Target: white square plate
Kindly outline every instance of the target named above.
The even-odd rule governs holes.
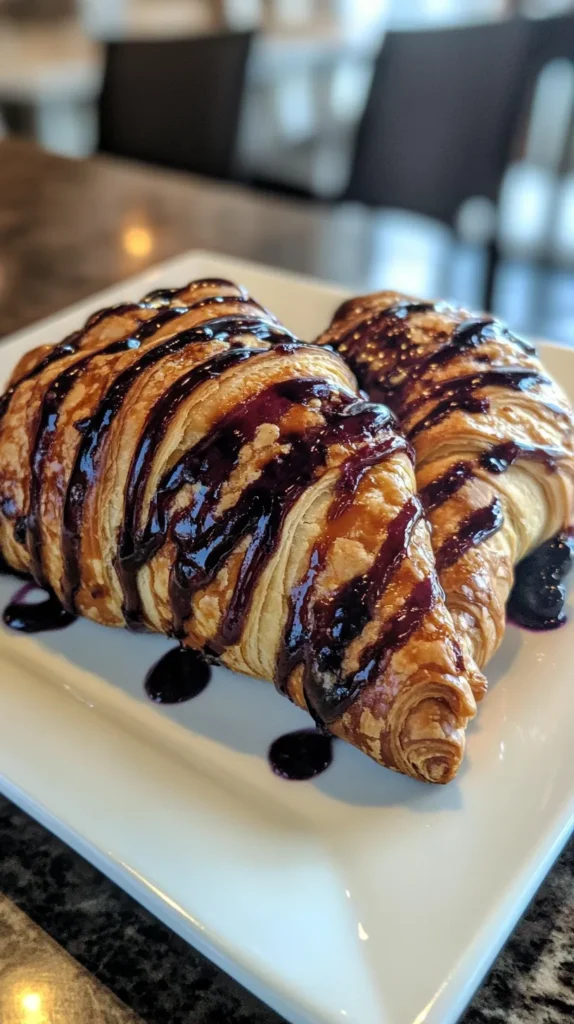
[[[455,1021],[567,838],[574,819],[572,660],[574,623],[552,634],[531,634],[509,627],[502,649],[488,669],[491,691],[468,733],[467,760],[458,780],[446,787],[429,787],[384,770],[350,747],[337,743],[334,765],[312,783],[288,783],[272,775],[265,754],[275,736],[308,723],[305,715],[263,683],[216,669],[214,682],[196,701],[170,708],[150,704],[141,686],[146,670],[171,644],[159,637],[136,637],[81,621],[66,630],[30,638],[0,632],[0,767],[3,791],[95,864],[183,936],[293,1022],[373,1024],[448,1024]],[[310,339],[323,327],[344,293],[326,284],[196,251],[165,264],[21,333],[0,347],[0,380],[26,348],[61,339],[98,307],[203,276],[225,276],[243,283],[294,331]],[[574,352],[545,344],[542,358],[573,396]],[[0,580],[0,601],[7,602],[15,582]]]

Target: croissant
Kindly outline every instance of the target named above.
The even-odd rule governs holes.
[[[103,624],[164,633],[238,671],[270,680],[323,727],[389,767],[426,781],[445,782],[454,776],[463,755],[465,725],[476,709],[461,653],[436,575],[428,527],[416,489],[411,454],[388,409],[360,399],[351,371],[335,352],[299,342],[241,289],[222,280],[204,280],[93,314],[83,329],[56,346],[39,348],[22,359],[0,404],[0,553],[13,569],[30,574],[68,610]]]
[[[418,492],[432,526],[432,541],[440,580],[471,671],[470,679],[476,699],[482,697],[487,684],[480,670],[499,647],[505,628],[505,607],[513,584],[515,564],[571,522],[574,479],[572,412],[563,392],[542,367],[533,347],[490,316],[474,316],[443,303],[424,302],[389,291],[348,300],[337,310],[330,326],[317,341],[333,347],[348,363],[370,396],[389,405],[415,451]]]

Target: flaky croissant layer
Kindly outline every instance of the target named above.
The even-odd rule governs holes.
[[[464,729],[475,708],[464,661],[437,577],[424,509],[416,494],[411,452],[387,408],[360,400],[352,373],[335,352],[299,342],[241,289],[222,280],[206,280],[95,314],[80,331],[57,346],[40,348],[20,361],[0,407],[0,549],[9,564],[54,591],[65,607],[103,624],[164,632],[238,670],[268,679],[324,726],[387,766],[427,781],[446,782],[456,773],[464,748]]]
[[[516,562],[571,523],[574,488],[574,465],[572,411],[564,394],[543,368],[533,348],[490,316],[475,316],[442,303],[422,301],[394,292],[383,292],[348,300],[339,309],[318,343],[331,345],[341,354],[371,397],[389,404],[416,453],[416,475],[419,494],[432,527],[432,540],[439,575],[455,625],[466,652],[481,669],[499,646],[505,629],[505,607],[513,582]],[[482,697],[486,685],[482,672],[474,671],[471,680],[476,697]]]

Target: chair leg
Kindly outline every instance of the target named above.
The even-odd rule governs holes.
[[[492,239],[488,244],[486,248],[486,263],[484,285],[484,309],[489,312],[493,311],[494,298],[497,270],[500,259],[500,251],[496,239]]]

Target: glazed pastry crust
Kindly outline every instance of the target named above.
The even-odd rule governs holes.
[[[461,348],[443,362],[431,358],[473,319],[470,313],[441,304],[430,308],[417,308],[417,299],[389,291],[356,298],[344,304],[318,342],[333,345],[346,358],[369,393],[389,402],[415,449],[418,492],[428,495],[430,486],[463,464],[471,466],[471,472],[461,488],[428,512],[440,577],[457,632],[478,667],[482,668],[498,648],[505,630],[505,607],[514,579],[514,565],[535,548],[570,524],[574,491],[574,468],[572,414],[564,393],[545,371],[536,355],[502,326],[494,323],[479,344]],[[440,550],[475,513],[491,506],[496,499],[500,503],[502,526],[481,542],[473,545],[451,564],[441,567]],[[524,389],[485,382],[460,401],[460,378],[468,379],[492,370],[531,371],[534,376]],[[487,454],[508,443],[523,446],[526,452],[494,472]],[[482,697],[487,685],[481,672],[473,672],[471,680],[476,698]],[[434,411],[450,395],[455,395],[454,407],[443,418]],[[402,306],[408,310],[391,324],[385,312]],[[463,407],[486,398],[483,409]],[[532,457],[531,449],[546,449],[546,456]]]
[[[386,411],[359,401],[354,376],[334,352],[296,342],[270,315],[232,283],[204,281],[169,294],[94,316],[56,360],[48,346],[26,355],[15,370],[0,422],[0,551],[12,568],[33,574],[75,612],[108,626],[125,626],[127,613],[122,540],[131,509],[136,508],[135,537],[142,544],[170,478],[201,448],[203,457],[168,497],[165,532],[134,572],[142,627],[171,635],[197,649],[216,653],[227,667],[265,679],[276,678],[295,594],[320,544],[323,560],[309,593],[310,653],[316,614],[337,601],[346,586],[363,585],[405,506],[413,507],[412,530],[381,594],[372,599],[363,623],[346,645],[337,671],[339,684],[358,677],[364,658],[372,652],[368,681],[351,689],[328,721],[329,729],[384,765],[430,782],[448,782],[456,773],[464,751],[464,730],[476,708],[452,622],[437,581],[428,526],[414,497],[415,481],[409,448],[396,433]],[[210,492],[211,478],[228,456],[228,446],[246,425],[235,459],[225,473],[204,526],[205,550],[227,515],[230,521],[246,496],[262,501],[257,486],[277,472],[277,500],[270,506],[280,525],[266,548],[232,643],[228,619],[257,547],[257,526],[235,527],[224,556],[202,586],[190,575],[189,610],[178,624],[174,601],[187,555],[182,530],[191,531]],[[282,682],[287,695],[304,709],[331,696],[334,674],[305,670],[299,662]],[[299,447],[317,462],[304,487],[295,473],[283,495],[280,473]],[[81,508],[76,586],[70,590],[68,518],[75,501]],[[387,638],[404,629],[409,599],[418,585],[430,597],[404,642],[389,643]],[[131,374],[130,383],[105,422],[95,453],[94,426],[114,389]],[[156,436],[153,430],[159,411],[176,391],[181,394]],[[90,455],[94,468],[84,492],[72,483]],[[370,455],[351,488],[348,479],[350,462]],[[128,481],[139,479],[139,504],[130,505]],[[216,439],[228,423],[237,423],[225,445]],[[143,463],[142,438],[148,443],[146,474],[133,475]],[[279,412],[264,396],[282,394]],[[198,376],[210,364],[222,368],[201,380]],[[145,353],[160,352],[134,373]],[[222,316],[232,318],[233,329],[217,326]],[[343,495],[344,510],[334,517],[333,508]],[[248,432],[252,409],[263,410]],[[57,409],[42,425],[42,409]],[[141,337],[140,343],[126,348],[125,339]],[[33,520],[40,540],[33,549]]]

